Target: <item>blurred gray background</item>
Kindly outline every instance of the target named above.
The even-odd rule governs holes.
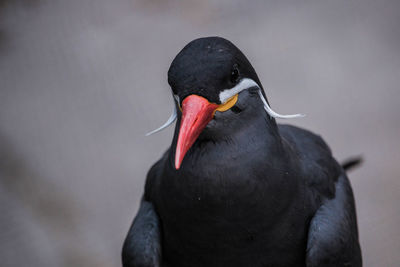
[[[349,174],[355,192],[362,249],[365,266],[399,266],[400,258],[400,118],[400,1],[377,1],[239,1],[117,0],[76,1],[0,0],[0,266],[120,266],[120,250],[142,194],[146,172],[170,144],[173,127],[159,134],[146,138],[144,134],[162,124],[172,110],[172,101],[166,76],[169,65],[176,54],[186,43],[198,37],[216,35],[230,39],[248,56],[258,73],[274,110],[283,113],[305,113],[308,117],[284,122],[304,127],[322,135],[339,161],[355,155],[363,155],[366,163]]]

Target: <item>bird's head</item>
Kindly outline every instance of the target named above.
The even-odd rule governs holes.
[[[159,131],[169,125],[179,116],[180,122],[175,154],[175,168],[179,169],[186,153],[202,133],[209,138],[220,136],[236,130],[258,112],[264,108],[272,122],[274,117],[287,118],[302,116],[300,114],[292,115],[279,115],[270,108],[264,94],[261,84],[253,67],[242,52],[228,40],[218,37],[208,37],[194,40],[185,46],[178,54],[173,61],[168,72],[168,81],[171,87],[177,109],[166,124],[149,134]]]

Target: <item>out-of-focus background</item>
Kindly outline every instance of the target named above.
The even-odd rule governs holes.
[[[339,162],[353,155],[362,155],[366,163],[349,174],[356,200],[364,266],[399,266],[400,258],[400,88],[400,2],[396,0],[284,1],[243,1],[113,0],[74,1],[48,0],[0,0],[0,266],[120,266],[121,246],[141,198],[146,172],[170,144],[173,127],[157,135],[145,138],[144,134],[162,124],[172,110],[172,101],[166,77],[169,65],[176,54],[186,43],[198,37],[216,35],[228,38],[246,54],[256,68],[273,108],[282,113],[307,113],[307,118],[288,121],[323,135]]]

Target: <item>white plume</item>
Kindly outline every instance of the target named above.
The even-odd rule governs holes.
[[[259,88],[258,93],[264,105],[264,108],[268,114],[272,117],[277,118],[287,119],[294,118],[303,117],[306,115],[302,114],[284,115],[282,115],[272,110],[270,106],[268,104],[263,95],[261,91]]]
[[[146,134],[146,136],[148,136],[158,132],[164,129],[173,123],[177,118],[177,115],[176,106],[174,103],[174,109],[170,117],[169,118],[163,125],[156,129]]]
[[[303,117],[306,115],[302,114],[282,115],[272,110],[268,104],[262,93],[260,88],[257,83],[250,79],[243,79],[238,85],[233,88],[224,90],[220,94],[220,98],[222,103],[227,99],[233,95],[239,93],[244,90],[248,89],[255,86],[259,88],[258,93],[264,105],[264,108],[268,114],[272,117],[277,118],[287,119],[294,118]],[[176,105],[174,105],[174,109],[171,115],[167,121],[163,125],[156,129],[146,134],[148,136],[158,132],[166,128],[174,122],[177,118],[177,114]],[[174,97],[179,104],[179,97],[174,95]]]

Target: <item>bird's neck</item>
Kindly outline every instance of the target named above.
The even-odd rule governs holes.
[[[266,113],[265,116],[260,116],[253,119],[250,123],[247,121],[233,131],[229,131],[220,135],[211,137],[200,135],[198,139],[185,156],[180,170],[179,171],[183,173],[195,171],[207,170],[208,171],[213,168],[221,170],[235,166],[245,166],[243,161],[251,161],[246,165],[254,168],[258,164],[264,164],[264,162],[274,162],[279,165],[279,161],[285,157],[285,150],[282,143],[275,120],[269,117]],[[175,152],[177,140],[177,134],[176,132],[171,146],[170,157],[171,164],[175,156]]]

